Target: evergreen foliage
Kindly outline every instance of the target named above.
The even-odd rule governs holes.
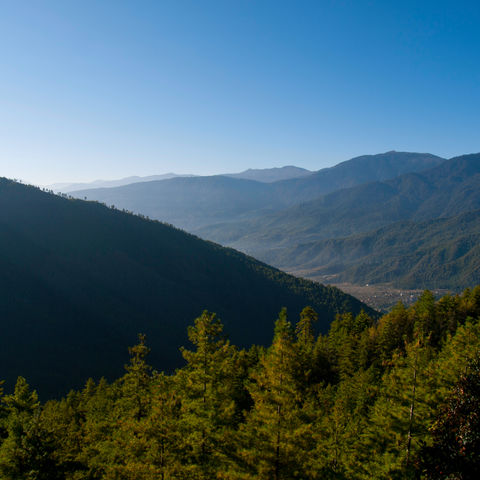
[[[480,475],[480,360],[478,357],[469,364],[467,372],[461,377],[450,394],[445,405],[441,410],[439,417],[430,428],[433,441],[431,446],[425,445],[421,450],[419,456],[419,464],[428,479],[440,479],[444,478],[470,480],[477,479]]]
[[[312,327],[318,315],[311,307],[304,308],[294,326],[282,308],[274,327],[273,339],[269,348],[253,347],[249,351],[232,346],[223,333],[223,326],[216,315],[205,310],[188,330],[191,347],[182,349],[185,365],[172,374],[157,373],[149,364],[146,337],[140,334],[137,345],[129,349],[130,357],[123,376],[113,382],[89,380],[81,391],[71,391],[65,398],[42,403],[21,376],[12,394],[0,396],[0,478],[11,479],[97,480],[146,479],[313,480],[336,479],[477,479],[480,459],[480,294],[479,286],[456,296],[448,296],[436,301],[428,290],[413,307],[398,306],[377,321],[364,312],[338,315],[327,334],[316,335]]]

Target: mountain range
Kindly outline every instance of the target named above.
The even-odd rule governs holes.
[[[266,215],[261,218],[207,227],[196,232],[202,236],[237,248],[269,263],[292,272],[300,271],[310,278],[321,279],[320,272],[328,273],[330,280],[354,283],[373,283],[392,282],[397,286],[409,288],[435,288],[441,286],[459,290],[480,279],[475,273],[480,270],[479,256],[471,250],[476,247],[475,243],[465,241],[463,229],[454,227],[457,223],[464,226],[469,217],[477,219],[476,211],[480,208],[480,154],[474,154],[454,158],[422,172],[409,173],[384,182],[372,182],[328,194],[308,202]],[[464,245],[458,252],[464,252],[457,258],[445,253],[453,245]],[[480,232],[480,224],[471,221],[468,225],[470,236]],[[428,221],[451,218],[449,221],[438,224]],[[365,244],[372,244],[371,251],[365,251]],[[437,251],[440,247],[446,249],[442,255]],[[436,241],[430,234],[437,231]]]
[[[219,242],[224,242],[223,234],[229,237],[228,243],[237,248],[248,251],[255,255],[264,251],[314,240],[341,237],[371,230],[399,221],[408,219],[418,221],[451,216],[480,208],[480,154],[453,158],[425,171],[405,174],[390,180],[371,182],[350,188],[338,190],[308,202],[304,202],[259,218],[242,222],[230,222],[224,225],[218,225],[198,231],[201,235]]]
[[[210,240],[235,248],[273,265],[310,278],[356,283],[386,282],[411,288],[444,286],[463,290],[476,277],[462,272],[476,272],[476,255],[467,250],[466,256],[450,258],[461,272],[452,275],[451,264],[447,267],[431,241],[427,241],[430,220],[450,218],[449,223],[442,223],[446,230],[456,222],[465,222],[457,216],[480,209],[480,158],[478,154],[466,155],[448,160],[429,154],[390,151],[382,154],[361,156],[301,177],[268,183],[221,176],[173,179],[162,182],[150,182],[110,189],[100,189],[73,193],[163,220]],[[418,268],[414,274],[392,266],[405,254],[407,243]],[[461,230],[452,233],[442,232],[441,237],[449,236],[449,244],[463,244]],[[427,273],[420,265],[434,260],[435,273]],[[363,252],[362,242],[376,243],[375,252]],[[359,255],[341,257],[346,245]],[[378,248],[384,237],[389,239],[389,248]],[[415,231],[416,237],[407,242],[407,233]],[[469,223],[470,233],[475,234],[477,227]],[[405,265],[414,266],[409,260]]]
[[[59,183],[48,185],[44,188],[59,193],[69,193],[74,191],[101,188],[110,188],[123,186],[135,183],[158,181],[166,180],[179,177],[193,177],[197,175],[183,174],[167,173],[167,174],[144,176],[131,176],[116,180],[96,180],[92,182],[84,183]],[[226,177],[245,179],[268,183],[287,179],[303,177],[312,173],[311,171],[295,166],[283,166],[285,167],[258,169],[248,169],[240,173],[224,174]]]
[[[145,176],[131,176],[116,180],[96,180],[92,182],[82,183],[59,183],[48,185],[44,188],[57,192],[68,193],[74,191],[83,189],[106,188],[112,188],[141,182],[158,181],[179,177],[190,177],[194,175],[180,175],[173,173],[166,173],[168,174]]]
[[[306,304],[320,312],[319,330],[325,331],[337,312],[367,310],[373,317],[376,313],[354,298],[336,289],[286,274],[267,263],[301,276],[332,283],[390,284],[404,288],[443,288],[457,290],[480,283],[480,154],[464,155],[447,160],[427,154],[391,152],[358,158],[301,177],[268,182],[264,171],[264,181],[226,176],[184,177],[133,183],[124,186],[75,192],[80,196],[97,196],[108,205],[56,195],[4,179],[0,179],[0,275],[2,332],[0,339],[0,356],[8,386],[18,374],[28,376],[46,397],[77,387],[89,376],[115,377],[126,358],[126,347],[134,343],[138,332],[146,333],[155,352],[152,362],[159,369],[173,370],[181,359],[177,347],[186,342],[186,328],[203,309],[215,310],[225,323],[227,333],[237,345],[264,344],[270,342],[271,326],[282,305],[295,317]],[[190,229],[193,233],[251,254],[261,261],[185,232],[165,223],[144,218],[146,214]],[[115,206],[141,213],[140,217],[110,207]]]
[[[111,378],[121,373],[121,367],[128,357],[127,346],[134,344],[138,333],[146,333],[153,352],[152,363],[159,370],[171,370],[177,367],[182,359],[177,347],[186,343],[186,328],[205,309],[217,312],[225,325],[226,333],[239,345],[266,344],[270,341],[272,325],[283,305],[294,318],[308,304],[320,314],[318,329],[324,331],[338,312],[367,310],[371,315],[376,313],[358,301],[337,289],[293,277],[243,254],[200,239],[170,226],[109,208],[98,203],[65,198],[0,178],[0,314],[2,329],[0,337],[0,360],[2,376],[10,387],[18,375],[27,376],[43,396],[57,395],[82,384],[90,376],[97,378],[103,375]]]
[[[191,231],[218,223],[257,218],[315,198],[338,189],[361,184],[367,181],[383,180],[392,178],[406,171],[418,171],[441,163],[444,159],[428,154],[389,152],[379,155],[358,157],[335,166],[298,178],[292,178],[269,183],[243,178],[234,178],[220,175],[204,177],[184,178],[175,178],[162,181],[137,183],[116,188],[91,189],[71,192],[73,196],[101,202],[148,216]]]

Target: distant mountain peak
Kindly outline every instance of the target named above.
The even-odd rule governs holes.
[[[272,183],[278,181],[308,176],[309,175],[314,173],[306,169],[292,165],[289,165],[281,167],[276,167],[261,169],[255,169],[251,168],[239,173],[225,175],[233,178],[237,178],[253,180],[265,183]]]

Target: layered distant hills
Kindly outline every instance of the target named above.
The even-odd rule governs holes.
[[[255,219],[203,228],[198,233],[203,236],[248,252],[258,258],[291,271],[300,271],[312,278],[353,283],[379,283],[388,282],[407,288],[449,288],[458,290],[479,281],[480,261],[472,236],[480,233],[477,211],[480,207],[480,154],[454,158],[426,171],[405,174],[390,180],[368,183],[347,189],[339,190],[310,201]],[[436,223],[436,219],[446,220]],[[322,272],[329,277],[321,277]]]
[[[76,191],[71,193],[75,197],[95,200],[146,215],[175,225],[190,231],[222,222],[234,222],[245,219],[260,218],[267,214],[313,199],[330,192],[369,181],[390,179],[404,172],[418,171],[441,163],[444,159],[428,154],[389,152],[385,154],[359,157],[332,167],[298,178],[292,178],[268,183],[246,178],[246,172],[239,178],[228,176],[218,176],[186,178],[174,178],[162,181],[137,183],[116,188],[93,189]],[[264,175],[273,173],[271,168]],[[260,171],[253,171],[258,176]]]
[[[69,193],[73,191],[101,188],[109,188],[118,187],[135,183],[158,181],[166,180],[179,177],[193,177],[196,175],[186,174],[181,175],[173,173],[166,173],[166,174],[146,176],[131,176],[116,180],[98,180],[87,183],[59,183],[46,186],[46,188],[55,192]],[[239,173],[229,174],[223,175],[229,177],[269,183],[281,180],[304,177],[313,173],[308,170],[294,166],[283,166],[285,167],[260,169],[249,169]]]
[[[266,183],[242,178],[220,176],[172,179],[160,182],[140,183],[123,187],[74,192],[73,195],[93,199],[147,215],[186,229],[202,237],[240,250],[273,265],[313,278],[335,282],[366,283],[384,283],[411,288],[464,288],[477,278],[475,272],[480,268],[477,257],[465,241],[462,231],[452,227],[457,221],[463,225],[469,218],[468,213],[480,209],[480,158],[478,154],[461,156],[448,160],[429,154],[390,151],[382,154],[361,156],[300,177]],[[469,222],[469,234],[477,234],[477,225]],[[437,245],[429,235],[429,231],[437,231]],[[452,257],[453,245],[462,245]],[[429,223],[437,219],[450,219],[446,222]],[[433,270],[428,272],[421,265],[431,265]],[[443,247],[451,253],[440,253]],[[372,245],[370,252],[365,244]]]
[[[310,305],[320,313],[319,329],[325,331],[337,312],[348,311],[358,312],[363,308],[375,314],[360,302],[336,289],[293,277],[233,250],[205,241],[162,223],[150,221],[96,203],[64,198],[0,178],[0,320],[1,324],[0,351],[1,376],[10,388],[17,375],[24,375],[46,396],[64,392],[72,387],[81,385],[90,376],[118,376],[127,358],[126,346],[135,344],[137,333],[146,333],[153,352],[152,362],[156,368],[171,370],[180,364],[178,346],[186,343],[186,328],[205,309],[217,312],[225,324],[226,333],[238,344],[267,343],[271,340],[272,325],[281,307],[286,306],[292,316],[296,317],[304,306]]]
[[[444,162],[434,168],[419,172],[405,174],[390,180],[366,183],[352,188],[338,190],[311,201],[302,203],[247,222],[232,222],[228,225],[219,225],[201,230],[202,234],[221,242],[223,232],[227,235],[231,244],[242,249],[250,249],[254,253],[259,253],[262,244],[266,246],[265,250],[314,240],[341,237],[371,230],[399,221],[407,219],[417,221],[451,216],[480,208],[480,154],[458,157]]]
[[[167,174],[147,176],[142,177],[138,176],[131,176],[116,180],[98,180],[87,183],[59,183],[46,186],[46,188],[55,192],[69,193],[70,192],[83,189],[108,188],[117,187],[141,182],[158,181],[179,177],[190,177],[194,175],[180,175],[173,173],[167,173]]]

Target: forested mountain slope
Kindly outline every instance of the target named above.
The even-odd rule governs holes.
[[[473,154],[454,158],[441,164],[435,168],[418,173],[409,173],[393,179],[382,182],[372,182],[348,189],[339,190],[309,202],[267,215],[259,219],[213,226],[197,230],[200,235],[245,251],[261,259],[266,257],[272,249],[290,247],[317,240],[347,236],[376,229],[395,222],[406,220],[413,220],[417,221],[452,216],[480,208],[480,154]]]
[[[441,158],[428,154],[397,152],[388,152],[383,154],[358,157],[329,168],[298,178],[266,183],[240,178],[217,176],[170,179],[157,182],[146,182],[114,188],[84,190],[72,192],[74,197],[91,199],[143,214],[191,231],[223,222],[229,223],[243,220],[260,219],[269,214],[336,190],[370,181],[392,178],[406,172],[420,171],[443,162]],[[258,170],[252,178],[259,175]],[[222,229],[227,232],[228,226]]]
[[[146,333],[155,352],[152,361],[157,368],[168,370],[177,366],[180,356],[177,347],[185,342],[186,326],[204,309],[216,310],[225,322],[227,334],[238,344],[264,343],[269,340],[272,321],[284,305],[295,315],[306,305],[314,307],[320,314],[319,329],[325,329],[338,311],[358,311],[365,305],[338,290],[292,277],[242,254],[199,239],[169,226],[108,208],[100,204],[63,198],[1,178],[0,183],[0,362],[3,378],[10,382],[18,375],[27,375],[42,394],[51,395],[80,384],[88,377],[117,375],[125,360],[126,346],[132,344],[138,332]]]
[[[0,475],[1,479],[73,480],[142,479],[343,480],[402,479],[444,480],[449,479],[477,480],[480,472],[480,286],[454,296],[447,295],[437,301],[428,290],[408,309],[401,304],[376,321],[364,313],[338,315],[326,334],[316,336],[312,330],[317,313],[306,307],[297,318],[280,311],[268,348],[240,349],[222,337],[222,323],[213,313],[203,312],[189,329],[189,343],[185,345],[183,366],[171,374],[159,373],[150,367],[149,344],[142,336],[130,351],[131,359],[125,366],[124,375],[112,383],[88,380],[83,388],[69,393],[67,397],[42,403],[24,378],[18,378],[13,395],[0,395]]]
[[[396,287],[411,289],[426,288],[445,288],[457,291],[463,289],[467,285],[480,284],[480,210],[448,218],[443,218],[421,222],[406,221],[396,223],[368,233],[302,244],[290,248],[273,250],[265,255],[265,260],[287,271],[299,271],[304,276],[334,283],[346,282],[356,284],[392,283]]]

